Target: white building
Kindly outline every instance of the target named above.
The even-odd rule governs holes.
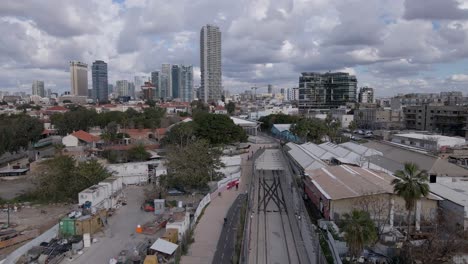
[[[34,80],[32,86],[32,95],[36,95],[41,97],[45,97],[45,93],[44,82],[42,81]]]
[[[295,101],[299,100],[299,89],[297,88],[291,88],[287,89],[287,100],[290,101]]]
[[[88,78],[87,65],[88,64],[77,61],[71,61],[70,63],[71,85],[71,94],[77,96],[88,96]]]
[[[161,81],[160,79],[161,85],[161,89],[162,97],[167,98],[172,98],[173,94],[172,93],[172,65],[170,64],[162,64],[161,73]]]
[[[444,148],[449,147],[463,146],[467,143],[464,138],[457,137],[453,137],[438,135],[431,135],[415,133],[408,133],[406,134],[397,134],[392,136],[392,142],[426,150],[429,151],[439,151]]]
[[[178,231],[178,240],[181,241],[183,237],[183,236],[189,228],[190,226],[190,213],[188,212],[174,212],[172,216],[171,215],[172,221],[169,221],[166,225],[166,229],[177,229]]]
[[[122,183],[127,185],[128,184],[132,185],[135,184],[144,184],[148,183],[150,178],[154,178],[167,172],[163,169],[158,171],[157,167],[161,166],[159,161],[148,161],[146,162],[136,162],[116,164],[110,164],[106,165],[106,169],[110,172],[112,172],[115,177],[122,177]]]
[[[206,103],[209,102],[218,102],[223,94],[221,60],[221,32],[218,26],[211,25],[207,25],[202,27],[200,34],[200,67],[201,73],[200,100]]]

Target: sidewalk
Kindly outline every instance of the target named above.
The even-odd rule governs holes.
[[[251,160],[247,160],[247,155],[251,155],[251,153],[247,154],[243,154],[241,166],[242,170],[241,179],[238,190],[231,188],[230,190],[224,189],[222,192],[222,197],[215,196],[212,199],[210,204],[206,207],[203,215],[195,228],[194,235],[195,242],[190,247],[187,255],[182,256],[180,264],[187,264],[212,263],[213,259],[221,232],[225,216],[226,216],[229,209],[239,194],[244,193],[247,189],[247,185],[250,181],[251,172]],[[252,146],[252,150],[254,151],[258,150],[258,146]]]

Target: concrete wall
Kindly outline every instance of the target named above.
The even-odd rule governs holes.
[[[62,138],[62,144],[66,146],[67,147],[74,147],[78,146],[79,142],[78,138],[72,135],[68,135]]]

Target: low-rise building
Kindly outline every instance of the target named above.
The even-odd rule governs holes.
[[[449,225],[456,226],[460,226],[464,228],[464,230],[468,230],[468,182],[464,181],[457,181],[453,182],[450,178],[450,181],[445,181],[433,183],[430,183],[430,191],[438,196],[442,197],[444,200],[440,201],[439,204],[440,208],[443,210],[444,222]],[[437,179],[443,179],[442,177]]]
[[[404,127],[403,118],[403,113],[398,110],[387,109],[377,108],[365,108],[361,109],[356,109],[354,112],[354,120],[360,128],[375,129],[399,129]]]
[[[345,213],[349,213],[354,209],[358,209],[361,204],[367,200],[372,201],[382,200],[384,208],[378,215],[371,214],[375,221],[384,221],[390,228],[406,220],[407,212],[404,199],[394,193],[393,189],[392,180],[396,178],[389,174],[353,166],[341,165],[339,166],[331,166],[305,171],[309,175],[304,178],[305,187],[305,191],[308,197],[312,202],[320,211],[326,220],[339,220]],[[436,215],[438,204],[442,199],[435,195],[431,194],[419,200],[418,199],[415,211],[416,229],[419,229],[422,222],[433,220]]]
[[[276,137],[288,142],[300,142],[300,138],[296,135],[290,131],[292,124],[273,124],[272,128],[271,129],[271,133]]]
[[[91,147],[95,147],[95,144],[101,139],[98,137],[90,134],[82,130],[79,130],[62,138],[62,144],[66,147],[75,147],[80,146]]]
[[[466,144],[465,138],[443,136],[441,135],[435,135],[416,133],[407,133],[405,134],[396,134],[392,136],[392,142],[405,145],[411,147],[423,149],[427,151],[434,152],[438,152],[446,148],[451,147],[462,146]]]

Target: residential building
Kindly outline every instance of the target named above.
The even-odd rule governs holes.
[[[171,83],[172,81],[172,88],[171,86],[172,92],[172,98],[179,98],[180,96],[180,92],[182,84],[181,81],[181,67],[178,65],[172,65],[171,74],[171,79],[172,77]]]
[[[77,61],[71,61],[70,63],[71,85],[71,94],[77,96],[88,96],[88,78],[87,65],[88,64]]]
[[[129,88],[129,82],[126,80],[118,80],[116,83],[116,89],[118,96],[128,96],[130,95]]]
[[[377,108],[365,108],[361,109],[354,109],[354,120],[359,127],[369,129],[400,129],[404,127],[403,116],[402,111],[396,110]]]
[[[45,97],[45,93],[44,82],[42,81],[34,80],[32,86],[32,95],[37,95],[41,97]]]
[[[92,63],[92,77],[93,99],[96,101],[100,102],[104,102],[108,101],[108,72],[107,63],[101,60],[98,60]]]
[[[179,94],[179,98],[184,102],[191,102],[193,99],[193,92],[194,88],[193,81],[193,66],[189,66],[181,65],[181,88]]]
[[[156,98],[159,99],[162,97],[161,94],[161,80],[160,75],[161,75],[160,71],[155,71],[151,72],[151,82],[156,89]]]
[[[419,106],[427,104],[434,105],[444,106],[449,106],[462,105],[465,103],[464,98],[462,92],[458,91],[452,91],[450,92],[440,92],[439,94],[435,93],[419,93],[403,94],[399,94],[393,98],[399,101],[403,107],[408,106]]]
[[[290,101],[298,101],[299,99],[299,88],[290,88],[288,89],[287,90],[287,100]]]
[[[329,72],[324,74],[312,72],[303,72],[299,79],[299,109],[303,112],[308,112],[309,109],[324,109],[337,108],[348,103],[355,103],[356,99],[357,81],[356,77],[348,73],[338,72]]]
[[[449,136],[459,136],[468,138],[468,106],[439,106],[429,105],[416,106],[409,106],[404,108],[405,124],[407,129],[411,129],[435,132]]]
[[[200,99],[204,102],[216,102],[220,100],[223,93],[222,81],[221,54],[221,32],[218,26],[211,25],[202,26],[200,33],[200,62],[201,74]]]
[[[359,101],[358,99],[359,103],[370,104],[374,103],[374,89],[369,87],[361,87],[359,91],[359,97],[358,95]]]
[[[114,85],[112,84],[108,84],[108,94],[114,93]]]
[[[145,83],[142,87],[141,85],[142,95],[143,100],[147,101],[150,100],[155,100],[156,98],[156,87],[150,82],[145,82]]]
[[[95,143],[96,143],[100,140],[98,136],[94,136],[82,130],[79,130],[62,138],[62,144],[66,147],[73,147],[82,146],[91,147],[95,147]]]
[[[161,93],[163,98],[172,98],[172,65],[170,64],[162,64],[161,73],[161,80],[160,78],[161,84]]]

